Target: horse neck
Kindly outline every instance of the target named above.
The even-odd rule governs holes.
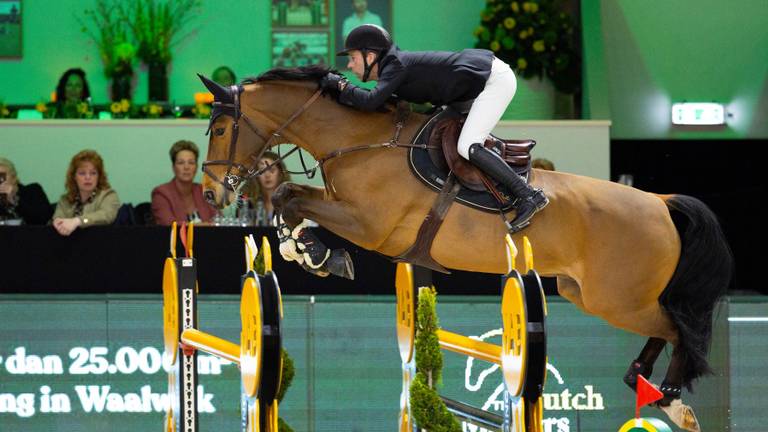
[[[387,142],[392,138],[395,128],[392,114],[366,113],[342,106],[328,96],[321,96],[314,102],[281,132],[281,141],[298,145],[318,159],[338,150],[363,145]],[[312,97],[317,88],[302,82],[276,82],[265,83],[254,93],[253,103],[249,103],[247,95],[244,101],[246,114],[263,117],[269,124],[269,130],[276,130],[280,127]]]

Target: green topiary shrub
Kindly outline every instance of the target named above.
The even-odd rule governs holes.
[[[439,324],[436,311],[436,293],[434,288],[420,288],[418,299],[415,349],[416,375],[410,389],[411,414],[419,428],[432,432],[461,432],[461,426],[449,411],[436,391],[436,386],[440,383],[443,364],[443,358],[436,332],[439,328]]]
[[[284,396],[290,386],[295,375],[295,369],[293,361],[285,349],[281,349],[281,356],[283,364],[283,368],[279,392],[276,396],[278,403],[282,402]],[[278,432],[293,432],[293,430],[282,418],[278,418]]]

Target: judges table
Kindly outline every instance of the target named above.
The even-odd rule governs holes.
[[[163,261],[169,254],[169,227],[107,226],[78,229],[70,237],[61,237],[51,226],[0,226],[0,293],[161,293]],[[338,294],[373,294],[394,295],[395,265],[382,255],[362,249],[320,228],[314,229],[319,238],[331,248],[343,247],[350,253],[355,265],[356,279],[352,281],[333,276],[322,278],[307,273],[294,262],[287,262],[279,256],[275,228],[197,227],[194,234],[194,255],[197,260],[200,292],[207,294],[239,294],[240,277],[245,271],[244,236],[253,234],[259,245],[261,236],[267,236],[273,248],[273,266],[279,277],[283,295]],[[498,275],[455,271],[450,275],[434,274],[434,282],[441,294],[484,295],[500,295],[500,280]],[[183,256],[182,243],[178,241],[179,256]]]

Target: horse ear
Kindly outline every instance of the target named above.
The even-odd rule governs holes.
[[[197,75],[209,91],[213,94],[216,101],[224,101],[229,102],[232,98],[229,89],[228,89],[198,73]]]

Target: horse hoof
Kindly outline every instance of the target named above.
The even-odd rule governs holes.
[[[637,376],[641,375],[647,379],[651,377],[653,368],[637,360],[636,360],[631,363],[629,368],[624,377],[623,380],[633,391],[636,391],[637,380]]]
[[[687,431],[694,432],[700,432],[701,430],[699,423],[692,408],[689,406],[681,403],[683,402],[679,398],[674,400],[667,406],[661,406],[660,409],[665,412],[672,422],[680,428]]]
[[[353,262],[349,254],[343,249],[336,249],[332,251],[330,256],[326,262],[327,269],[331,274],[351,280],[354,280],[354,267]]]

